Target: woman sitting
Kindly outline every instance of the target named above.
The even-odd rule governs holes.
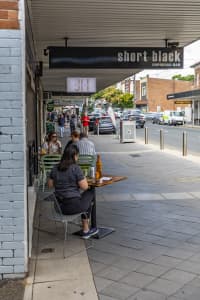
[[[57,139],[57,135],[56,132],[50,132],[48,136],[48,138],[47,142],[44,143],[42,147],[42,151],[46,153],[44,154],[61,154],[62,149],[61,146],[61,142]]]
[[[82,225],[83,227],[82,238],[87,239],[92,236],[98,233],[98,228],[89,228],[89,218],[91,214],[93,200],[94,200],[94,190],[88,190],[88,184],[86,178],[85,178],[81,169],[76,163],[78,159],[79,151],[76,145],[73,144],[66,148],[59,164],[53,168],[51,172],[49,177],[48,184],[49,188],[55,187],[55,195],[58,200],[62,213],[66,215],[71,215],[83,212],[82,217]],[[81,195],[80,189],[84,191]]]

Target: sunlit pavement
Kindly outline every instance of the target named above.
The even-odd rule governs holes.
[[[91,137],[95,143],[97,150],[102,156],[104,174],[122,175],[129,176],[127,180],[105,187],[97,189],[98,198],[97,209],[98,224],[116,228],[116,231],[103,239],[94,241],[94,247],[88,251],[90,261],[98,294],[101,300],[123,299],[152,300],[169,299],[173,300],[186,299],[200,299],[200,186],[199,164],[188,160],[176,155],[163,152],[140,143],[121,144],[114,136],[101,135]]]

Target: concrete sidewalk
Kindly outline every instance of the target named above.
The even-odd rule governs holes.
[[[36,231],[32,263],[32,275],[28,279],[25,299],[42,300],[82,299],[93,300],[97,299],[97,293],[100,300],[163,300],[200,299],[200,170],[200,166],[198,162],[191,161],[180,156],[160,151],[154,148],[139,143],[121,144],[112,136],[92,136],[98,152],[102,155],[104,174],[122,175],[129,176],[127,180],[112,185],[97,189],[97,211],[98,225],[104,225],[110,227],[115,227],[116,231],[103,239],[93,241],[93,247],[86,252],[84,242],[72,235],[66,247],[70,257],[65,260],[62,257],[62,230],[58,236],[48,234],[45,230],[54,232],[54,224],[49,224],[41,215],[39,227],[45,231]],[[38,210],[44,216],[48,211],[48,204],[38,200]],[[47,253],[52,248],[53,252]]]

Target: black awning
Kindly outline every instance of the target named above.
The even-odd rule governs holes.
[[[171,100],[183,98],[193,98],[199,96],[200,96],[200,89],[196,89],[198,90],[191,90],[177,93],[171,94],[167,94],[167,100]]]

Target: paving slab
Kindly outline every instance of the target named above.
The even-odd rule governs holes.
[[[114,280],[112,281],[117,281],[125,276],[130,272],[129,270],[121,269],[118,268],[113,266],[110,266],[96,273],[97,276],[100,277],[107,279]]]
[[[166,296],[162,294],[155,292],[145,290],[141,290],[134,295],[128,298],[127,300],[166,300]]]
[[[185,284],[193,280],[196,276],[195,274],[179,270],[175,269],[171,270],[162,275],[161,278],[167,279],[172,281]]]
[[[184,284],[183,283],[179,283],[171,281],[164,279],[159,278],[155,280],[146,287],[148,290],[155,291],[159,293],[161,293],[167,296],[173,295],[174,294],[183,287]]]
[[[102,289],[103,290],[107,287],[114,283],[114,281],[100,277],[96,276],[94,276],[95,284],[97,291],[97,292],[101,293]]]
[[[139,288],[144,288],[146,286],[156,278],[152,276],[136,272],[132,272],[127,275],[128,276],[123,277],[120,281],[127,284],[132,285]]]
[[[112,297],[116,299],[123,300],[127,299],[128,297],[134,294],[138,291],[138,288],[137,288],[133,286],[122,283],[116,282],[107,287],[101,291],[101,294],[108,295],[106,296]]]

